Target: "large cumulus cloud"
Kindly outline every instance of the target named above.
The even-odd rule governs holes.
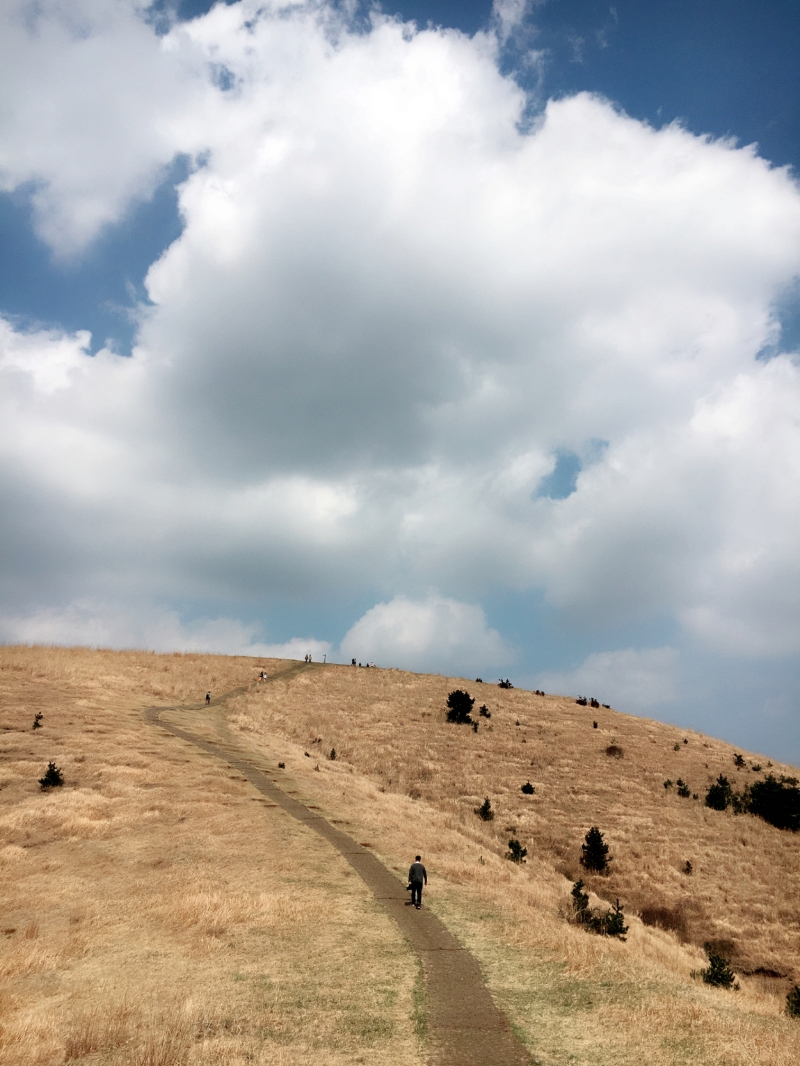
[[[38,182],[40,231],[59,251],[79,244],[151,187],[156,172],[178,153],[191,153],[195,168],[179,190],[184,233],[150,269],[134,356],[85,355],[86,338],[4,331],[2,460],[7,564],[1,578],[8,619],[37,618],[75,603],[136,604],[138,612],[213,601],[235,616],[237,606],[321,596],[383,602],[350,634],[408,653],[408,620],[443,612],[500,663],[506,652],[470,607],[496,589],[540,589],[553,610],[589,629],[667,616],[689,642],[756,656],[800,653],[797,466],[800,449],[800,373],[792,353],[758,359],[781,348],[773,308],[800,269],[800,193],[792,177],[745,149],[671,126],[657,131],[587,94],[548,103],[531,124],[526,96],[498,67],[505,29],[476,35],[416,28],[379,15],[356,26],[324,2],[225,4],[159,38],[134,5],[87,2],[91,29],[69,37],[59,4],[39,5],[35,28],[15,29],[50,95],[80,57],[84,91],[102,93],[110,55],[128,54],[135,115],[113,85],[102,107],[133,133],[115,171],[73,119],[80,105],[65,95],[60,126],[5,127],[4,183]],[[539,489],[564,452],[580,466],[574,492],[560,499]],[[65,178],[59,160],[82,146]],[[453,666],[445,638],[436,665]],[[44,72],[55,39],[60,65]]]

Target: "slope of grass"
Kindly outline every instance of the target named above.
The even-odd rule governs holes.
[[[428,900],[480,959],[491,988],[541,1063],[631,1063],[645,1055],[653,1062],[785,1066],[800,1061],[800,1026],[782,1014],[786,989],[795,981],[800,935],[796,905],[800,883],[797,838],[749,816],[715,812],[662,786],[665,779],[682,777],[699,795],[720,772],[754,778],[755,770],[734,770],[733,748],[717,740],[613,712],[581,707],[570,700],[465,683],[493,715],[478,731],[445,723],[446,693],[465,684],[463,679],[419,676],[388,670],[317,666],[283,682],[257,688],[233,701],[232,725],[269,757],[281,761],[330,815],[345,813],[353,831],[399,870],[418,849],[426,856],[432,877]],[[569,924],[569,884],[583,872],[596,906],[620,896],[631,919],[627,943],[601,939]],[[690,976],[706,962],[700,945],[712,940],[733,959],[742,989],[735,994],[708,989]],[[613,858],[609,877],[589,876],[577,864],[584,833],[595,823],[605,832]],[[529,848],[530,861],[521,869],[502,859],[511,832]],[[486,795],[498,812],[494,822],[481,822],[473,811]],[[523,796],[520,786],[530,779],[537,791]],[[611,744],[622,749],[622,757],[605,754]],[[695,869],[691,877],[682,872],[687,858]],[[337,761],[325,760],[334,747]]]
[[[146,1066],[265,1064],[412,1063],[419,1057],[413,1017],[417,964],[394,926],[344,860],[313,833],[255,795],[242,776],[143,721],[140,709],[155,700],[201,699],[205,693],[248,683],[254,676],[254,660],[96,652],[85,650],[6,648],[0,651],[2,714],[0,789],[0,1003],[0,1061],[11,1066],[33,1066],[77,1062]],[[36,782],[51,759],[64,771],[65,786],[43,794]],[[43,713],[42,729],[30,729],[35,711]]]

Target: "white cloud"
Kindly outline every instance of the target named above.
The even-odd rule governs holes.
[[[149,295],[133,359],[85,355],[86,337],[0,330],[0,490],[3,494],[0,589],[8,618],[80,620],[68,605],[89,600],[124,615],[126,603],[220,603],[249,606],[312,596],[386,599],[349,632],[378,643],[355,656],[432,665],[508,655],[474,605],[494,589],[541,589],[554,609],[591,627],[661,616],[677,620],[695,644],[755,655],[800,653],[798,442],[800,375],[794,358],[754,359],[777,336],[772,306],[800,270],[800,193],[793,177],[744,150],[672,127],[656,131],[586,94],[549,103],[530,133],[519,127],[527,102],[517,84],[499,73],[497,35],[415,30],[376,13],[370,32],[356,32],[326,3],[222,5],[159,39],[130,3],[82,0],[73,8],[50,1],[4,8],[1,89],[13,102],[1,124],[3,188],[34,180],[40,231],[59,251],[74,249],[148,190],[174,153],[188,151],[205,160],[179,189],[185,231],[148,273]],[[564,448],[588,458],[568,499],[536,498],[536,487]],[[229,646],[256,646],[258,635],[244,628]],[[191,638],[180,622],[163,640]]]
[[[413,670],[472,674],[507,664],[515,657],[514,650],[507,645],[496,631],[487,626],[485,614],[480,607],[431,594],[426,599],[414,601],[400,595],[387,603],[377,604],[352,626],[341,642],[340,655],[346,660],[354,657],[359,661],[374,661],[381,666],[393,666]]]
[[[133,606],[123,611],[112,606],[88,601],[78,601],[61,610],[45,609],[27,616],[0,616],[0,643],[86,645],[113,648],[140,648],[156,651],[177,651],[301,659],[309,652],[317,662],[327,654],[330,658],[331,644],[312,638],[296,638],[280,643],[268,643],[258,639],[259,627],[224,617],[184,622],[176,611],[161,607],[137,609]]]
[[[638,649],[631,648],[592,654],[572,672],[545,672],[538,675],[533,682],[549,693],[595,697],[619,710],[631,713],[648,712],[674,702],[677,696],[677,670],[680,657],[674,648],[667,647]]]

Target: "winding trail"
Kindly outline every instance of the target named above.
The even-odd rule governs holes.
[[[229,730],[223,709],[227,700],[248,690],[241,687],[211,701],[220,742],[211,741],[184,727],[161,719],[159,715],[175,711],[183,718],[197,716],[197,724],[208,725],[208,709],[203,705],[145,709],[144,718],[234,767],[260,792],[300,822],[313,829],[341,853],[399,927],[422,962],[426,988],[425,1001],[431,1066],[531,1066],[532,1058],[515,1037],[506,1018],[492,1000],[475,958],[457,941],[438,918],[427,909],[418,911],[407,905],[405,886],[370,851],[309,807],[277,786],[268,767],[257,765],[258,753],[248,751]],[[287,680],[304,669],[306,664],[297,664],[271,676],[270,680]]]

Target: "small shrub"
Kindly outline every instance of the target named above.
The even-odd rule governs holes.
[[[47,790],[51,788],[63,786],[64,782],[62,771],[58,768],[54,762],[49,762],[47,769],[43,777],[38,782],[42,790]]]
[[[491,713],[485,704],[479,708],[479,716],[488,720],[491,718]]]
[[[471,713],[475,700],[465,690],[455,690],[449,693],[447,700],[447,721],[456,724],[473,724]]]
[[[683,868],[683,874],[690,876],[693,874],[693,866],[690,860],[686,860],[685,864]]]
[[[474,811],[483,821],[490,821],[494,819],[495,813],[491,807],[491,802],[487,796],[480,807],[474,809]]]
[[[595,709],[599,709],[600,705],[599,701],[596,698],[592,697],[589,702],[590,706]]]
[[[675,751],[679,751],[680,749],[680,745],[679,743],[675,743],[673,747],[674,752]]]
[[[683,744],[686,745],[688,745],[688,739],[686,738],[683,739]]]
[[[610,705],[604,703],[600,705],[606,709],[610,709]]]
[[[584,884],[583,880],[579,879],[573,886],[571,893],[574,913],[578,924],[586,924],[591,916],[589,909],[589,899],[588,894],[583,892]]]
[[[329,754],[329,760],[331,761],[335,761],[337,757],[336,749],[332,748]]]
[[[587,698],[582,696],[578,696],[575,701],[577,705],[583,706],[587,706],[588,702]]]
[[[37,712],[34,717],[34,720],[32,725],[32,729],[35,730],[42,728],[41,723],[43,718],[43,714],[41,712]]]
[[[523,794],[530,795],[534,794],[536,788],[529,781],[521,786],[521,791]]]
[[[667,790],[671,789],[673,787],[673,783],[671,779],[666,779],[663,783],[664,789]]]
[[[508,843],[509,850],[505,858],[517,864],[521,864],[524,860],[527,854],[527,848],[524,848],[518,840],[512,837]]]
[[[604,841],[602,832],[596,827],[591,827],[585,838],[585,842],[582,846],[582,855],[580,861],[584,868],[591,871],[601,872],[606,869],[611,860],[608,856],[609,847]]]
[[[800,986],[796,985],[788,992],[787,997],[786,1006],[785,1010],[788,1015],[796,1017],[800,1017]]]
[[[511,689],[515,686],[511,683],[509,679],[499,679],[498,684],[500,688],[507,689]]]
[[[472,724],[472,728],[474,733],[478,732],[479,725],[477,721],[473,721]]]
[[[759,764],[754,764],[756,763],[752,764],[752,770],[755,772],[761,772],[763,767]]]
[[[736,753],[733,758],[734,758],[734,763],[737,769],[741,769],[745,767],[745,761],[742,755],[738,753]]]
[[[593,728],[596,729],[598,728],[598,723],[599,722],[595,721],[593,723]]]
[[[624,918],[623,909],[618,898],[612,906],[612,909],[600,918],[600,926],[599,933],[606,936],[618,938],[625,941],[628,928],[624,923]]]
[[[715,810],[724,811],[731,805],[733,793],[730,783],[724,775],[720,774],[716,782],[709,787],[705,800],[705,805],[710,808]]]
[[[710,965],[698,972],[704,983],[717,987],[729,989],[734,985],[735,975],[729,964],[728,960],[723,956],[713,951],[708,944],[706,949]]]
[[[479,677],[477,678],[476,679],[476,683],[483,683],[482,680],[483,679]]]
[[[283,762],[279,762],[278,764],[278,768],[283,769],[285,768],[285,763]]]
[[[691,791],[689,787],[680,777],[677,781],[677,792],[680,797],[685,798],[690,798],[691,794]]]
[[[613,758],[620,759],[624,757],[624,749],[616,744],[610,744],[605,750],[606,755]]]

